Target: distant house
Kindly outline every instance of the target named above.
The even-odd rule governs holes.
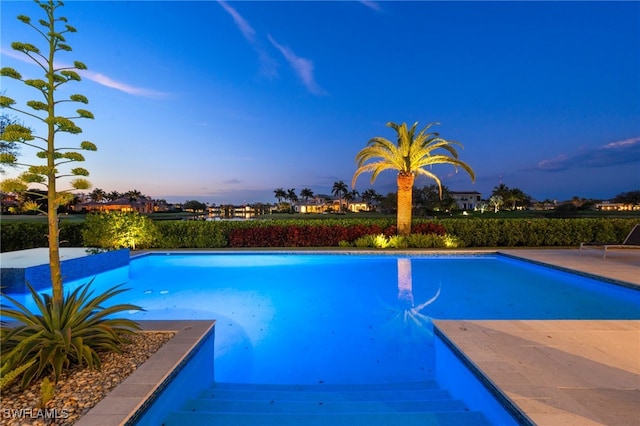
[[[456,203],[458,207],[462,210],[474,210],[479,207],[479,204],[481,204],[482,194],[476,191],[448,191]]]
[[[346,208],[347,210],[352,212],[369,211],[369,207],[367,203],[361,200],[359,201],[354,200],[350,201],[342,198],[342,210],[340,207],[340,199],[326,196],[318,196],[305,201],[300,201],[295,204],[294,207],[295,212],[300,213],[324,213],[329,211],[336,212],[342,211]]]
[[[15,209],[19,207],[19,203],[16,194],[12,193],[8,193],[2,192],[1,194],[1,211],[4,213],[9,211],[9,209]]]
[[[71,209],[76,212],[82,212],[86,213],[94,211],[116,211],[127,212],[152,213],[157,210],[154,201],[149,198],[142,197],[136,200],[131,200],[127,198],[121,198],[116,200],[105,202],[89,202],[81,203],[71,206]]]
[[[601,203],[595,204],[594,209],[602,211],[640,211],[640,204],[622,203],[613,203],[609,201],[604,201]]]

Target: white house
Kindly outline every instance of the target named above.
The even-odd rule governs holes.
[[[461,210],[475,210],[481,203],[482,196],[480,192],[474,191],[449,191],[449,192],[456,203]]]

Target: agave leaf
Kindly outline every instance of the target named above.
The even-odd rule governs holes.
[[[38,371],[38,363],[34,363],[28,368],[27,368],[23,374],[21,382],[21,388],[24,389],[27,387],[36,376]]]
[[[6,386],[12,382],[24,372],[30,368],[35,363],[36,359],[30,359],[27,363],[21,364],[14,368],[10,370],[3,371],[0,375],[0,389]],[[3,364],[3,367],[10,365],[8,364]]]
[[[76,337],[75,337],[70,340],[71,346],[73,348],[75,355],[78,364],[81,365],[83,364],[83,358],[85,358],[84,353],[84,346],[82,337],[78,336]],[[90,361],[88,358],[87,362],[89,365]]]
[[[62,356],[58,352],[57,356],[53,356],[50,363],[54,371],[55,383],[58,382],[64,368],[64,367],[68,366],[69,362],[67,356]]]

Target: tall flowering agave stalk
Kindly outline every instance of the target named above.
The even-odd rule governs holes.
[[[34,184],[45,186],[47,195],[43,197],[47,203],[49,256],[54,303],[61,303],[63,291],[59,249],[59,231],[57,209],[73,197],[69,190],[57,191],[57,180],[63,177],[74,177],[70,182],[72,189],[88,189],[91,185],[84,177],[90,175],[86,169],[79,167],[73,168],[67,174],[59,168],[68,163],[83,162],[84,158],[80,151],[97,151],[96,145],[88,141],[81,142],[78,148],[61,147],[55,143],[63,134],[76,135],[81,133],[82,129],[76,125],[75,120],[95,118],[91,112],[81,108],[74,112],[60,113],[67,104],[88,104],[88,99],[80,94],[72,94],[66,100],[56,96],[61,86],[82,80],[78,72],[87,69],[86,65],[78,61],[73,62],[73,66],[60,65],[57,58],[60,52],[68,52],[72,50],[66,42],[66,33],[75,33],[76,29],[68,24],[66,17],[56,17],[57,9],[64,4],[59,1],[35,1],[45,13],[45,18],[34,24],[28,16],[20,15],[18,19],[35,30],[47,46],[42,50],[32,43],[16,42],[11,43],[13,49],[23,54],[43,72],[43,78],[27,79],[11,67],[0,68],[0,76],[18,80],[38,94],[37,99],[26,101],[22,107],[12,98],[0,94],[0,108],[5,108],[22,114],[42,130],[41,134],[36,133],[29,127],[14,123],[6,126],[1,136],[3,141],[20,144],[36,151],[36,157],[43,161],[35,164],[21,163],[13,153],[0,153],[0,163],[26,167],[26,171],[18,179],[7,179],[2,182],[2,190],[6,192],[29,193],[29,185]],[[31,192],[35,197],[41,196],[36,192]]]

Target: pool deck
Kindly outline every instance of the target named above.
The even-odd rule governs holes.
[[[458,348],[462,351],[470,362],[529,418],[533,424],[543,426],[640,425],[640,321],[620,320],[596,320],[586,321],[564,320],[534,320],[466,321],[434,321],[439,330]],[[604,261],[600,250],[579,251],[570,249],[523,249],[519,250],[499,250],[503,253],[628,283],[640,285],[640,253],[636,250],[618,250],[610,252]]]

